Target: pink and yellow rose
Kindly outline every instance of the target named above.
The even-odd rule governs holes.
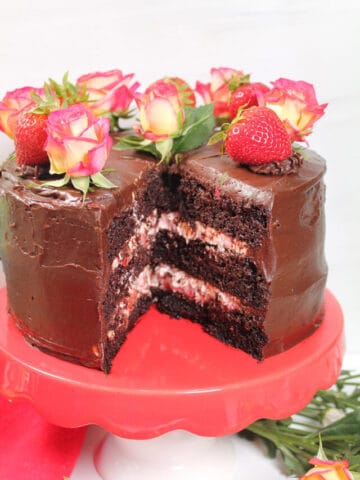
[[[221,119],[226,119],[230,118],[230,102],[232,94],[243,82],[246,83],[245,78],[247,78],[242,71],[229,68],[212,68],[210,72],[211,74],[211,82],[205,84],[198,81],[196,82],[195,91],[202,97],[205,104],[214,103],[214,116]]]
[[[305,474],[300,480],[353,480],[353,477],[351,473],[348,469],[349,464],[347,460],[339,461],[335,461],[325,460],[315,457],[308,462],[315,466]]]
[[[171,136],[175,136],[181,132],[185,119],[185,113],[176,86],[172,83],[159,80],[147,89],[145,94],[136,96],[136,101],[139,111],[140,125],[134,125],[135,131],[140,135],[151,141],[158,141],[163,140]]]
[[[31,97],[31,92],[33,92],[40,96],[44,95],[44,91],[42,88],[24,87],[8,92],[0,103],[0,130],[7,134],[10,138],[14,138],[15,127],[19,114],[24,111],[29,110],[35,106],[35,103]]]
[[[151,90],[155,88],[158,83],[164,82],[173,84],[177,88],[179,98],[181,102],[184,107],[195,107],[196,103],[196,99],[194,91],[186,81],[179,77],[165,77],[159,80],[158,80],[153,83],[145,90],[145,94],[148,94]]]
[[[267,107],[273,110],[283,122],[292,141],[305,141],[304,137],[310,134],[313,125],[324,113],[327,104],[323,104],[319,105],[316,98],[314,86],[304,81],[295,81],[281,78],[272,83],[273,88],[269,91],[259,98],[259,104]]]
[[[134,74],[123,75],[121,70],[114,69],[106,72],[97,72],[84,75],[79,78],[76,83],[80,86],[86,85],[86,91],[89,96],[89,102],[85,105],[96,115],[102,115],[109,112],[117,115],[126,114],[134,97],[136,91],[140,84],[136,82],[131,85]]]
[[[60,174],[65,173],[71,177],[76,177],[89,176],[101,171],[110,153],[112,142],[109,132],[110,125],[109,119],[96,117],[84,106],[80,104],[75,104],[67,108],[51,112],[47,121],[47,130],[48,136],[45,147],[50,160],[50,174]]]

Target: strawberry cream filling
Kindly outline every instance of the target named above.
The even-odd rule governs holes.
[[[168,213],[163,213],[159,216],[156,209],[143,221],[136,219],[137,225],[133,234],[124,246],[120,250],[117,256],[113,259],[112,266],[113,271],[120,265],[125,267],[128,265],[139,248],[145,248],[150,249],[154,243],[157,233],[161,230],[165,230],[180,236],[184,238],[187,242],[199,240],[220,252],[230,251],[240,256],[246,256],[248,252],[248,247],[246,243],[226,235],[211,227],[205,225],[199,221],[195,221],[193,226],[186,222],[180,219],[180,215],[174,212]]]

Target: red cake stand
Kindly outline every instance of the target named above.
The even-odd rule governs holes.
[[[109,375],[55,358],[36,349],[27,344],[7,314],[6,289],[0,290],[0,392],[12,398],[27,398],[46,419],[55,424],[67,427],[95,424],[116,435],[109,435],[95,461],[103,479],[122,478],[131,479],[152,478],[149,465],[154,469],[154,478],[178,479],[185,478],[216,478],[221,471],[222,479],[231,478],[230,469],[224,468],[224,462],[231,466],[234,458],[230,444],[219,443],[217,438],[235,433],[260,418],[280,419],[296,413],[309,402],[317,390],[329,388],[336,380],[341,368],[344,346],[343,318],[340,305],[328,290],[325,297],[325,317],[320,327],[308,338],[289,350],[260,362],[240,351],[227,346],[203,332],[199,326],[186,320],[175,320],[152,309],[141,319],[118,354]],[[183,464],[179,468],[179,455],[190,457],[196,453],[197,458],[204,456],[198,473],[191,463],[191,477]],[[156,451],[160,457],[166,457],[166,473],[162,478],[160,466],[156,467]],[[172,445],[174,454],[164,454],[164,439]],[[146,476],[141,469],[140,464],[146,468]]]

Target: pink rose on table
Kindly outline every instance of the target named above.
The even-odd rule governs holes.
[[[196,92],[201,95],[205,104],[214,103],[214,115],[219,118],[226,119],[230,117],[230,102],[232,94],[242,83],[248,83],[247,76],[241,71],[230,68],[212,68],[210,72],[211,74],[211,82],[206,84],[197,81],[195,88]]]
[[[324,460],[315,457],[308,462],[315,466],[305,474],[300,480],[353,480],[353,477],[351,473],[348,469],[349,464],[347,460],[340,461],[336,461]]]
[[[90,176],[102,170],[111,150],[112,140],[109,134],[109,119],[95,117],[85,106],[79,104],[75,104],[65,109],[59,110],[50,113],[47,122],[47,129],[48,137],[44,147],[49,157],[51,166],[50,173],[60,174],[65,173],[71,177]]]
[[[29,110],[36,105],[31,96],[31,92],[33,92],[40,96],[44,95],[44,91],[42,88],[24,87],[8,92],[0,103],[0,130],[7,134],[10,138],[14,137],[15,126],[20,113],[24,111]]]
[[[140,125],[135,125],[134,128],[137,133],[149,140],[154,141],[164,140],[170,136],[175,136],[181,132],[185,119],[185,113],[176,86],[172,83],[160,80],[147,89],[145,94],[136,96],[136,101],[139,111]]]
[[[319,105],[316,98],[314,86],[304,81],[295,81],[281,78],[272,83],[273,88],[258,99],[260,104],[273,110],[283,122],[290,136],[292,141],[305,141],[303,138],[311,133],[311,129],[314,124],[324,113],[327,104],[323,104]]]
[[[127,112],[133,99],[136,91],[140,84],[136,82],[130,85],[133,78],[134,74],[123,75],[122,70],[113,70],[105,72],[97,72],[84,75],[79,78],[76,83],[80,86],[86,85],[86,91],[89,96],[89,101],[86,106],[96,115],[102,115],[109,112],[116,114],[123,114]]]

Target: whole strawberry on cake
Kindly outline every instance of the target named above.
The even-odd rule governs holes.
[[[195,89],[203,98],[205,105],[196,106],[195,92],[181,77],[162,77],[140,93],[139,84],[119,70],[84,75],[72,84],[66,74],[60,84],[51,79],[41,88],[26,87],[7,93],[0,104],[0,129],[15,140],[15,152],[3,165],[0,183],[0,246],[8,290],[9,309],[16,324],[30,343],[50,353],[87,366],[110,372],[112,361],[130,331],[153,302],[161,311],[199,323],[208,334],[260,360],[289,348],[310,335],[320,324],[327,271],[324,255],[324,160],[298,142],[306,142],[313,125],[323,114],[326,105],[318,105],[313,87],[306,82],[279,79],[270,86],[250,80],[242,71],[229,68],[211,70],[211,81],[207,84],[198,82]],[[130,131],[122,131],[122,121],[134,114],[133,102],[139,118]]]

